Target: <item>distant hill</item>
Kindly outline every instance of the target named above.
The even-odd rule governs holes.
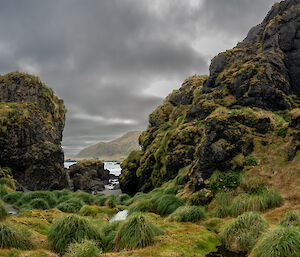
[[[131,151],[136,150],[140,150],[140,147],[138,143],[138,139],[142,131],[130,131],[121,137],[109,142],[100,142],[96,144],[83,149],[76,156],[76,158],[81,158],[94,159],[98,158],[104,160],[122,160],[126,158]]]

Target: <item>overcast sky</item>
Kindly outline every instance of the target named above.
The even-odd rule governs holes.
[[[68,110],[63,145],[66,155],[77,153],[80,149],[100,141],[110,141],[131,130],[144,130],[147,125],[148,116],[173,89],[179,88],[184,79],[195,74],[207,74],[210,59],[220,52],[231,48],[245,37],[251,27],[261,22],[275,1],[271,0],[46,0],[0,0],[0,74],[18,70],[37,75],[63,99]]]

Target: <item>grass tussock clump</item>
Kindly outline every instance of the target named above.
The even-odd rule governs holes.
[[[67,250],[66,255],[68,257],[95,257],[99,256],[102,252],[101,247],[100,249],[96,241],[92,240],[86,240],[86,239],[81,242],[77,242],[70,244]]]
[[[27,194],[24,194],[22,198],[19,200],[17,204],[21,206],[21,205],[29,203],[31,200],[36,199],[42,199],[46,201],[49,205],[51,209],[52,208],[55,207],[56,203],[56,199],[54,194],[52,192],[48,191],[35,191]]]
[[[12,178],[5,177],[1,177],[3,178],[0,178],[0,185],[5,185],[11,189],[14,190],[16,189],[15,182]]]
[[[119,205],[126,205],[126,203],[129,199],[130,200],[131,197],[127,194],[122,194],[116,199],[116,203]]]
[[[36,198],[36,199],[31,200],[29,204],[33,209],[39,209],[43,210],[51,208],[50,207],[47,201],[43,200],[45,199]]]
[[[0,221],[3,221],[9,214],[5,204],[1,199],[0,201]]]
[[[239,253],[240,252],[250,252],[257,240],[260,235],[266,230],[267,226],[266,222],[258,213],[248,212],[238,217],[224,228],[224,229],[221,233],[221,239],[226,248],[231,251]]]
[[[141,213],[136,213],[132,215],[122,224],[117,232],[115,239],[115,246],[116,250],[126,249],[129,250],[141,248],[154,244],[155,235],[159,235],[163,233],[157,226],[152,223]]]
[[[280,220],[280,225],[283,226],[300,226],[300,215],[296,212],[292,210],[292,211],[287,212]]]
[[[0,183],[0,198],[2,198],[3,199],[6,195],[10,193],[10,191],[9,191],[7,186],[5,185],[1,185]]]
[[[68,200],[57,205],[56,208],[63,212],[70,213],[75,213],[79,212],[82,207],[83,207],[84,203],[83,201],[77,198],[72,198]]]
[[[205,212],[203,208],[198,206],[181,206],[172,213],[168,218],[169,221],[184,222],[195,222],[206,219],[206,217]]]
[[[34,245],[33,241],[34,241],[30,232],[26,230],[16,228],[15,226],[6,223],[0,222],[0,248],[14,248],[22,250],[29,250],[34,249]]]
[[[58,219],[51,228],[48,234],[48,240],[52,249],[56,252],[61,254],[65,252],[69,245],[74,242],[80,242],[84,239],[88,239],[95,240],[102,246],[103,240],[99,230],[92,225],[87,219],[76,215],[71,215],[69,216],[65,216]]]
[[[262,235],[262,236],[257,243],[249,256],[252,257],[298,257],[300,256],[300,233],[298,229],[292,226],[287,227],[278,227],[271,230]]]
[[[167,194],[168,195],[164,195],[158,200],[157,209],[157,213],[162,216],[165,216],[170,214],[176,210],[176,209],[184,204],[184,200],[173,195]]]
[[[142,200],[135,202],[129,206],[128,210],[128,214],[130,215],[135,212],[146,212],[151,210],[152,209],[152,205],[150,200]]]
[[[95,200],[95,196],[92,195],[92,194],[85,192],[79,190],[72,194],[73,197],[76,198],[80,199],[81,200],[86,204],[91,205],[93,204]]]
[[[98,208],[100,207],[95,206],[85,205],[80,209],[79,214],[83,216],[89,216],[94,217],[99,213],[99,209]]]
[[[19,199],[21,199],[24,194],[25,193],[18,191],[13,192],[9,193],[3,197],[3,200],[8,203],[13,204],[17,203]]]
[[[111,251],[114,249],[115,243],[114,245],[114,240],[116,236],[118,230],[121,225],[124,221],[112,221],[114,222],[110,223],[103,227],[102,231],[104,235],[105,242],[104,243],[104,251]]]

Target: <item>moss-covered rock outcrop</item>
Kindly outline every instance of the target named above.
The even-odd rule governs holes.
[[[300,63],[299,45],[300,17],[300,0],[289,0],[275,4],[262,23],[250,30],[246,39],[234,48],[218,55],[212,60],[209,76],[192,76],[185,81],[179,90],[175,90],[166,99],[149,117],[149,126],[138,139],[143,151],[132,153],[122,164],[122,174],[120,178],[121,189],[125,192],[132,194],[138,191],[148,191],[179,175],[184,176],[187,182],[186,187],[191,191],[196,191],[206,187],[207,181],[214,171],[218,170],[225,173],[229,171],[239,171],[249,164],[247,160],[251,158],[251,154],[255,149],[255,145],[266,145],[270,143],[269,138],[285,138],[289,143],[286,159],[292,160],[300,148],[299,116],[300,96],[300,79],[299,75]]]
[[[58,189],[66,186],[66,178],[63,165],[64,159],[64,155],[61,146],[62,134],[64,126],[66,110],[63,101],[54,95],[53,91],[42,83],[39,78],[25,73],[15,72],[0,76],[0,167],[9,167],[13,176],[21,185],[31,190],[44,189]]]

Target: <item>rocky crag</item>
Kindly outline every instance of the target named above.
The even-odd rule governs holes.
[[[60,189],[67,186],[66,174],[63,166],[64,156],[61,146],[62,134],[64,126],[66,110],[63,101],[54,95],[53,91],[42,83],[38,77],[18,72],[15,72],[0,76],[0,167],[8,169],[13,177],[20,184],[30,190],[51,189]]]
[[[276,148],[281,149],[280,156],[276,159],[285,158],[287,167],[292,162],[300,148],[300,13],[300,0],[288,0],[275,4],[262,23],[252,28],[245,39],[232,49],[219,54],[211,62],[209,76],[194,76],[187,79],[178,90],[173,91],[166,99],[149,117],[149,126],[142,134],[139,139],[142,150],[132,152],[122,164],[122,174],[119,179],[122,191],[131,194],[141,191],[146,192],[174,178],[182,180],[187,192],[193,192],[206,188],[213,173],[217,170],[224,174],[246,170],[252,165],[257,165],[261,170],[272,165],[265,158],[266,151],[270,153]],[[281,175],[270,168],[272,173],[267,176],[278,176],[279,181]]]

